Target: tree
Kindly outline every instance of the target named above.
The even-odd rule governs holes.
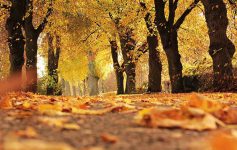
[[[22,25],[23,21],[22,21],[25,14],[25,7],[24,9],[25,4],[25,0],[21,0],[15,1],[11,0],[11,4],[10,6],[2,4],[1,3],[1,8],[7,9],[9,12],[9,16],[6,22],[6,23],[5,27],[8,33],[8,43],[10,51],[10,72],[13,76],[13,74],[18,74],[20,77],[22,74],[22,67],[24,63],[24,51],[25,41],[22,30]],[[18,78],[21,79],[21,77]]]
[[[117,44],[121,51],[122,52],[123,62],[121,62],[123,69],[126,75],[124,78],[126,80],[126,84],[125,93],[129,94],[130,93],[136,93],[136,70],[137,52],[141,45],[143,45],[144,41],[142,33],[136,33],[141,25],[146,25],[141,23],[142,17],[141,19],[142,14],[139,12],[140,6],[136,1],[124,1],[122,2],[118,0],[109,1],[105,0],[97,0],[95,1],[91,1],[89,8],[88,5],[84,6],[80,6],[86,8],[84,13],[96,24],[99,29],[106,33],[109,39],[115,35],[118,39]],[[95,9],[90,9],[90,7],[93,8]],[[115,71],[116,73],[116,68]]]
[[[34,94],[37,90],[37,61],[38,43],[38,39],[40,35],[43,31],[45,27],[48,22],[48,19],[52,12],[52,0],[50,0],[50,3],[46,15],[43,20],[37,28],[35,28],[33,20],[33,11],[34,9],[33,4],[33,0],[26,0],[26,6],[25,4],[26,10],[26,12],[24,20],[24,27],[26,39],[26,58],[27,82],[28,88],[27,86],[27,91],[34,92]]]
[[[233,80],[233,70],[232,61],[235,51],[235,47],[231,40],[227,37],[227,30],[228,24],[227,11],[226,6],[223,0],[217,0],[213,1],[207,0],[202,0],[205,10],[205,16],[207,25],[209,30],[208,34],[210,39],[209,53],[212,58],[213,62],[213,70],[214,74],[213,87],[218,91],[224,91],[229,90],[228,87],[232,84]]]
[[[96,72],[95,58],[95,54],[91,51],[89,51],[88,54],[88,59],[89,61],[88,66],[89,70],[88,75],[88,80],[89,94],[90,96],[94,96],[99,94],[99,89],[98,84],[99,78],[97,73]]]
[[[117,86],[117,94],[124,94],[124,83],[123,85],[124,80],[123,71],[124,73],[123,66],[120,65],[118,59],[118,47],[116,39],[115,39],[110,41],[111,51],[113,63],[114,70],[115,70]]]
[[[150,92],[161,92],[162,88],[161,87],[161,80],[162,64],[160,58],[160,53],[158,49],[158,37],[157,32],[155,28],[155,26],[152,20],[152,16],[150,10],[147,10],[147,7],[145,3],[141,2],[140,4],[142,8],[146,11],[147,11],[145,16],[144,18],[148,32],[147,40],[149,49],[149,72],[148,83],[148,87],[147,91]]]
[[[57,34],[53,36],[51,33],[49,33],[47,34],[48,42],[48,74],[50,78],[50,82],[48,83],[47,90],[47,95],[57,95],[61,93],[58,91],[57,90],[59,77],[58,76],[58,71],[59,59],[61,51],[61,40],[59,36]],[[55,49],[54,51],[54,46],[53,41],[54,43],[54,36],[55,38]]]
[[[182,71],[183,67],[180,59],[181,57],[179,53],[178,46],[178,31],[180,27],[184,21],[187,16],[197,4],[200,0],[194,0],[194,1],[183,13],[177,20],[175,23],[175,16],[176,18],[175,12],[178,6],[178,0],[168,0],[169,6],[169,14],[168,19],[166,19],[165,10],[166,2],[168,1],[159,0],[154,0],[156,12],[155,17],[155,23],[159,32],[163,48],[166,53],[168,61],[170,79],[172,88],[172,92],[175,93],[183,92],[184,89],[183,84],[182,76]]]

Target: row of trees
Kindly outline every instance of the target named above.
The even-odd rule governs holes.
[[[49,4],[47,13],[42,22],[36,27],[34,26],[33,17],[33,10],[34,10],[33,6],[34,0],[12,0],[7,4],[1,4],[1,8],[5,9],[9,12],[9,16],[6,22],[6,29],[8,33],[8,42],[10,53],[10,71],[11,75],[16,74],[22,75],[22,68],[24,64],[25,60],[24,51],[26,55],[26,67],[27,87],[26,91],[37,92],[37,64],[38,40],[40,35],[43,31],[48,21],[48,17],[52,14],[52,0]],[[23,31],[24,28],[24,33]]]
[[[158,39],[159,37],[167,57],[172,91],[174,93],[184,92],[183,76],[182,72],[183,68],[179,51],[178,42],[178,31],[188,15],[198,5],[199,1],[203,4],[205,11],[205,16],[208,29],[208,33],[210,40],[209,53],[213,61],[213,84],[216,90],[221,91],[229,90],[233,82],[234,77],[233,74],[233,68],[232,61],[235,51],[235,46],[227,36],[227,32],[228,22],[226,5],[223,0],[217,0],[213,1],[209,0],[194,0],[184,12],[178,17],[176,17],[176,11],[178,7],[179,0],[170,0],[166,1],[160,0],[154,0],[155,10],[155,17],[153,21],[150,10],[147,7],[145,2],[140,2],[141,6],[146,13],[144,18],[146,23],[147,29],[149,33],[147,37],[147,41],[149,49],[149,81],[148,92],[161,92],[161,77],[162,67],[158,47]],[[131,56],[127,57],[127,52],[134,50],[134,42],[132,38],[132,29],[124,29],[125,33],[119,35],[124,61],[125,71],[127,75],[127,80],[125,93],[130,93],[134,92],[135,76],[135,64]],[[122,74],[123,69],[118,65],[118,61],[115,59],[116,55],[115,53],[113,56],[116,74],[117,76],[118,93],[122,93],[122,77],[118,74]],[[115,41],[111,41],[112,53],[116,47]],[[230,0],[231,5],[235,3]],[[118,26],[118,22],[114,23]],[[114,20],[118,21],[118,19]]]
[[[117,91],[118,94],[130,94],[136,92],[136,67],[137,63],[144,53],[149,52],[149,71],[148,92],[161,92],[162,65],[161,52],[158,47],[160,41],[168,61],[168,69],[173,93],[184,92],[183,77],[183,67],[180,54],[178,39],[178,33],[190,13],[197,7],[204,7],[204,14],[209,32],[208,33],[210,41],[209,53],[213,61],[213,83],[218,91],[225,90],[230,86],[234,78],[232,61],[235,51],[235,47],[227,35],[228,21],[226,3],[222,0],[191,0],[187,2],[180,2],[180,0],[169,0],[125,1],[123,2],[114,0],[110,1],[98,0],[94,0],[90,2],[78,1],[58,1],[16,0],[18,1],[10,0],[1,4],[1,9],[6,11],[8,15],[6,22],[6,29],[8,33],[8,43],[10,51],[11,74],[20,73],[21,75],[23,63],[26,62],[27,82],[27,91],[36,92],[37,88],[37,55],[41,37],[46,37],[47,42],[48,68],[48,74],[54,83],[58,84],[58,72],[61,58],[61,64],[68,64],[68,59],[72,62],[78,62],[85,63],[84,58],[78,59],[72,52],[79,56],[83,54],[88,55],[91,51],[95,56],[100,54],[103,48],[101,45],[106,45],[103,41],[108,41],[114,69],[116,75]],[[75,78],[72,76],[79,76],[79,71],[65,69],[61,71],[61,77],[66,78],[64,75],[71,71],[70,79]],[[47,94],[55,94],[55,88],[49,85],[47,89]],[[77,38],[81,34],[80,29],[87,33],[82,40]],[[88,60],[89,67],[87,75],[91,74],[91,64],[96,65]],[[98,70],[92,75],[98,79]],[[229,0],[230,5],[235,5],[234,0]],[[90,45],[99,45],[97,49]],[[35,9],[35,5],[43,7]],[[82,47],[82,43],[88,44]],[[73,66],[77,66],[77,63],[73,63]],[[145,26],[141,25],[144,21]],[[119,58],[121,53],[122,59]],[[45,30],[46,34],[42,34]],[[93,37],[95,39],[89,40]]]

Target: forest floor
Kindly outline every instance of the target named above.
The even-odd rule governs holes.
[[[117,96],[109,95],[94,97],[53,97],[36,95],[29,93],[11,93],[1,97],[0,104],[0,150],[222,150],[226,149],[231,150],[237,150],[237,110],[237,94],[228,93],[190,94],[160,94],[138,95],[131,95]]]

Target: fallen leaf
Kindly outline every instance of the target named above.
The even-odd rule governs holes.
[[[101,138],[104,142],[111,143],[116,143],[118,141],[118,137],[107,133],[103,133],[105,134],[101,134]]]
[[[38,105],[38,111],[42,112],[43,114],[43,112],[52,110],[53,111],[60,111],[63,109],[61,107],[57,105],[47,104],[40,104],[42,105]]]
[[[205,111],[206,112],[212,113],[213,112],[221,110],[223,107],[224,109],[224,105],[216,101],[214,101],[204,96],[197,94],[193,93],[195,94],[191,94],[190,98],[189,96],[189,100],[187,106],[187,107],[191,107],[201,109]]]
[[[213,115],[222,121],[227,124],[237,124],[237,108],[227,107],[229,108],[222,109],[213,113]]]
[[[206,113],[202,110],[193,108],[183,109],[170,109],[160,110],[156,108],[149,108],[151,109],[146,109],[139,112],[135,118],[135,122],[140,125],[143,126],[151,127],[155,128],[155,127],[176,128],[180,128],[199,131],[215,129],[220,125],[220,126],[224,126],[224,124],[220,121],[211,115],[207,113]]]
[[[76,124],[72,123],[67,123],[63,125],[63,129],[72,130],[79,130],[80,128],[80,126]]]
[[[117,112],[123,110],[121,109],[125,110],[134,109],[134,107],[131,107],[127,105],[123,104],[120,104],[107,108],[95,110],[84,109],[80,109],[73,107],[72,109],[72,113],[83,115],[101,115],[111,112]]]
[[[26,109],[28,109],[32,106],[31,105],[30,103],[26,101],[27,102],[24,102],[22,106]]]
[[[69,123],[67,118],[59,118],[45,117],[41,117],[37,120],[39,120],[39,122],[43,123],[49,126],[56,127],[63,129],[72,130],[79,130],[80,128],[81,127],[77,124],[73,123]]]
[[[38,137],[38,134],[35,129],[31,127],[28,127],[24,130],[20,130],[16,132],[15,131],[15,135],[20,136],[18,137],[29,138],[34,138]]]

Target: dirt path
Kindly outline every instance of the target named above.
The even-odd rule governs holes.
[[[138,126],[134,121],[134,117],[138,112],[108,112],[101,115],[82,115],[70,113],[66,108],[67,114],[48,113],[43,113],[34,109],[30,109],[36,107],[35,101],[39,101],[37,98],[43,99],[44,103],[52,103],[52,105],[58,105],[57,98],[38,97],[32,97],[30,94],[19,98],[19,94],[17,102],[18,103],[29,109],[24,109],[18,106],[5,110],[0,108],[0,150],[82,150],[210,150],[206,138],[211,134],[219,130],[227,130],[227,128],[222,128],[212,131],[195,131],[180,129],[151,128]],[[144,95],[146,96],[126,97],[122,98],[127,104],[132,98],[135,103],[134,105],[141,107],[149,107],[157,105],[164,107],[176,107],[185,101],[187,95],[179,96],[181,95],[159,95],[160,99],[158,98],[154,102],[154,95]],[[95,98],[89,98],[89,102],[94,102],[90,106],[95,109],[109,105],[106,101],[100,102],[106,98],[104,97],[99,97]],[[209,97],[229,101],[234,105],[235,105],[237,95],[229,96],[229,94],[219,95],[209,95]],[[113,97],[112,99],[120,103],[122,97]],[[69,124],[63,124],[61,120],[66,120]],[[16,102],[16,97],[13,98],[9,98]],[[83,103],[80,107],[85,107]],[[237,129],[235,126],[231,129]],[[88,105],[88,98],[86,103]],[[28,103],[22,103],[22,101],[26,102]]]
[[[13,120],[8,115],[13,111],[0,111],[0,123],[1,121],[0,130],[3,137],[8,137],[9,134],[16,132],[20,130],[23,130],[27,127],[34,127],[39,134],[37,139],[41,139],[45,141],[56,142],[61,142],[66,143],[72,146],[77,149],[90,148],[94,147],[98,147],[110,150],[136,150],[155,150],[159,149],[168,150],[190,150],[191,146],[194,150],[198,146],[195,142],[202,139],[201,138],[205,135],[209,132],[198,132],[181,130],[175,129],[171,130],[165,129],[157,129],[143,128],[139,127],[133,123],[133,118],[134,114],[124,114],[110,113],[105,115],[99,116],[83,116],[77,115],[69,116],[70,120],[79,124],[80,130],[77,131],[65,130],[47,126],[42,124],[39,124],[36,118],[42,115],[33,114],[32,116],[21,117]],[[104,141],[101,136],[104,134],[108,134],[116,136],[118,139],[116,143],[111,143],[108,141]]]

